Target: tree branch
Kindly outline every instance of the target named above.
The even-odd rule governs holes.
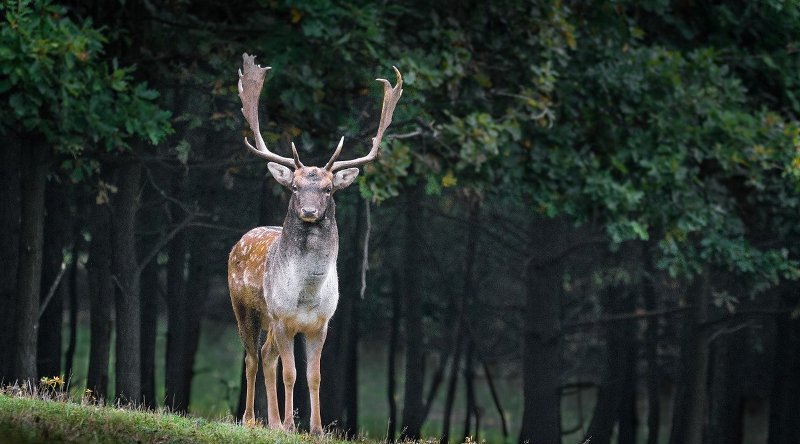
[[[173,239],[175,235],[188,226],[196,216],[195,214],[189,214],[184,220],[158,241],[144,257],[138,265],[137,269],[140,274],[147,265],[158,253],[163,247]]]

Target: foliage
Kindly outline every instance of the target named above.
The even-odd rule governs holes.
[[[78,180],[98,166],[96,161],[89,164],[82,158],[92,155],[93,150],[120,151],[130,149],[130,141],[134,136],[155,145],[171,132],[170,113],[159,108],[155,102],[159,94],[133,78],[134,68],[120,66],[114,58],[110,63],[104,56],[103,47],[106,42],[101,30],[93,27],[91,20],[72,21],[63,7],[52,4],[49,0],[3,2],[4,23],[0,31],[0,99],[5,105],[0,108],[0,130],[39,134],[47,145],[74,158],[62,165],[71,171],[72,179]]]

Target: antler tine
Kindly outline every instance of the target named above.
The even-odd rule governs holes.
[[[327,163],[324,168],[330,172],[331,168],[341,152],[343,146],[344,136],[342,136],[334,153],[330,160]]]
[[[244,139],[246,146],[257,155],[267,160],[289,167],[301,165],[298,158],[293,159],[277,155],[268,149],[262,137],[260,130],[258,116],[258,104],[259,98],[266,76],[267,71],[271,69],[270,67],[261,67],[255,63],[255,57],[244,53],[243,56],[243,70],[239,69],[239,79],[238,86],[239,96],[243,104],[242,112],[250,127],[254,134],[256,148],[249,143],[246,136]]]
[[[291,146],[293,155],[293,160],[296,168],[302,168],[305,166],[300,162],[298,152],[294,143],[295,142],[291,142]]]
[[[384,84],[384,95],[381,116],[376,136],[374,137],[371,149],[366,156],[351,160],[343,161],[334,161],[339,155],[341,144],[329,162],[330,168],[326,164],[326,169],[333,171],[362,165],[372,161],[377,155],[383,135],[385,131],[391,123],[393,113],[397,103],[402,95],[403,89],[402,75],[398,69],[393,66],[397,80],[396,84],[393,88],[389,81],[384,79],[376,79]]]

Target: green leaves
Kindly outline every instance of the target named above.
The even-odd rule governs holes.
[[[130,67],[119,67],[115,61],[109,63],[103,60],[103,45],[106,41],[99,30],[92,28],[90,20],[76,23],[66,15],[66,11],[47,0],[32,0],[4,6],[6,24],[0,30],[0,71],[5,79],[0,86],[0,101],[8,105],[0,107],[0,131],[4,132],[18,125],[29,131],[40,133],[51,147],[76,157],[88,155],[98,148],[109,150],[128,149],[131,138],[137,138],[156,145],[171,131],[169,112],[161,110],[154,102],[159,94],[133,79],[134,68]],[[72,180],[82,180],[92,169],[73,168],[69,173]]]

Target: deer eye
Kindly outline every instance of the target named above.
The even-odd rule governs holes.
[[[297,186],[296,185],[292,185],[291,189],[292,189],[293,192],[297,192],[298,190]]]
[[[325,191],[326,193],[330,194],[332,190],[332,186],[331,188],[330,186],[326,188]]]

